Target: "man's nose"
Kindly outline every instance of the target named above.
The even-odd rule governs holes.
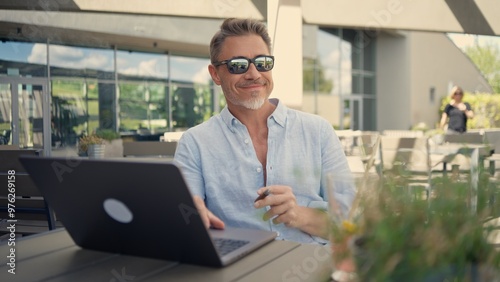
[[[256,66],[252,63],[250,63],[249,67],[246,73],[245,74],[244,78],[247,79],[255,79],[261,76],[260,72],[256,69]]]

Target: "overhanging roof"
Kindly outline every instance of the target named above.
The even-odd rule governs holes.
[[[207,56],[210,39],[224,17],[249,17],[267,21],[268,5],[267,0],[181,0],[108,0],[104,1],[86,0],[65,0],[51,1],[29,0],[0,0],[0,39],[39,42],[44,42],[48,39],[51,43],[106,48],[118,45],[120,49],[153,52],[169,52],[180,54]],[[300,5],[304,23],[325,26],[392,31],[410,30],[463,33],[487,35],[500,35],[500,5],[497,0],[307,0],[280,0],[277,17],[279,18],[279,10],[289,5]]]
[[[303,18],[306,23],[327,26],[333,26],[350,27],[364,29],[387,29],[463,33],[485,35],[500,35],[500,4],[498,0],[370,0],[316,0],[314,1],[301,1]]]

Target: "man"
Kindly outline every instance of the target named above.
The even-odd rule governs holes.
[[[274,65],[274,58],[271,54],[271,41],[264,23],[249,19],[226,19],[210,43],[210,55],[212,64],[207,67],[214,82],[222,88],[227,104],[220,114],[201,124],[186,131],[179,142],[175,157],[193,194],[198,209],[207,227],[224,228],[226,223],[230,226],[277,231],[279,239],[308,243],[328,243],[328,207],[325,174],[330,173],[350,175],[348,164],[338,139],[329,123],[320,117],[290,109],[276,99],[268,99],[273,89],[272,69]],[[355,194],[354,189],[336,189],[335,198],[343,213],[347,213]],[[254,202],[255,198],[268,190],[268,196]]]

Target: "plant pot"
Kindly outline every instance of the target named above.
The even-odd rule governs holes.
[[[88,146],[88,150],[87,153],[89,158],[95,159],[99,159],[104,158],[105,146],[104,144],[94,144]]]
[[[104,153],[105,158],[118,158],[123,157],[123,140],[121,139],[116,139],[109,141],[105,141],[106,148],[105,151],[105,155]]]

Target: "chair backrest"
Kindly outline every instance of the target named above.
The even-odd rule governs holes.
[[[349,156],[355,154],[354,149],[355,140],[354,140],[357,136],[361,135],[361,131],[357,130],[358,131],[354,131],[349,129],[347,130],[335,130],[335,132],[341,144],[345,154]]]
[[[17,219],[47,220],[49,229],[55,229],[55,219],[52,211],[45,201],[40,192],[18,159],[22,155],[42,156],[42,150],[32,150],[14,149],[12,150],[0,150],[0,182],[5,184],[12,183],[11,187],[7,186],[0,190],[0,218],[11,218],[12,212],[8,209],[14,205],[15,217]]]
[[[423,137],[424,135],[423,131],[419,130],[384,130],[382,133],[382,135],[386,136],[401,137]]]
[[[11,134],[11,130],[10,129],[8,130],[3,130],[2,134],[0,134],[0,145],[4,145],[9,143],[10,141]]]
[[[353,142],[352,157],[357,157],[362,161],[364,168],[364,172],[369,173],[376,173],[378,174],[382,171],[379,169],[380,159],[380,134],[374,132],[372,133],[364,133],[358,136],[354,136]]]
[[[485,142],[484,135],[480,132],[464,132],[466,133],[458,134],[446,134],[444,137],[444,142],[453,143],[461,143],[478,144],[482,144]]]
[[[406,171],[417,173],[430,173],[431,169],[430,154],[429,141],[428,137],[407,137],[381,136],[381,144],[382,166],[384,171],[391,170],[397,167],[405,170]]]
[[[5,145],[0,145],[0,150],[19,150],[19,146],[17,145],[11,145],[3,144]]]
[[[355,137],[355,140],[354,145],[357,149],[358,153],[359,153],[363,156],[367,157],[375,153],[376,152],[373,152],[378,150],[377,146],[379,138],[379,134],[362,134],[362,135]]]
[[[163,141],[167,142],[176,141],[177,143],[182,136],[184,132],[184,131],[176,131],[172,132],[165,132],[163,136]]]
[[[489,131],[485,131],[484,133],[484,137],[485,143],[487,143],[491,145],[491,149],[493,149],[495,154],[500,154],[500,130],[493,130]]]
[[[137,142],[123,142],[123,153],[124,157],[168,157],[173,157],[178,143],[174,141],[170,142],[148,141],[141,141]]]
[[[365,174],[380,174],[381,172],[379,165],[380,163],[380,134],[377,132],[370,133],[362,133],[359,135],[353,136],[350,154],[346,154],[348,162],[352,172],[361,176]]]

